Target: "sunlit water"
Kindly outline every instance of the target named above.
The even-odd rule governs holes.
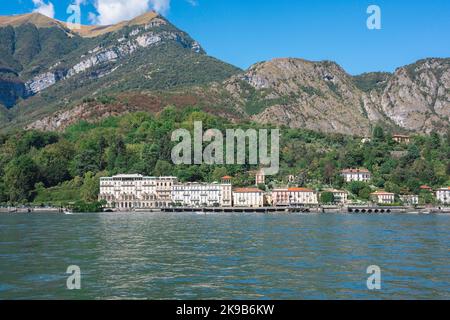
[[[390,215],[284,215],[238,214],[205,215],[189,214],[102,214],[64,215],[45,214],[25,215],[4,215],[0,216],[0,299],[450,299],[450,216]],[[382,271],[382,290],[369,292],[366,283],[368,276],[366,270],[369,265],[378,265]],[[68,291],[66,287],[68,265],[77,265],[82,269],[81,290]]]

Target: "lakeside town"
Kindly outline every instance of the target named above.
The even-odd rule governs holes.
[[[187,183],[179,183],[177,177],[147,177],[137,174],[124,174],[101,178],[99,200],[104,201],[106,209],[114,211],[128,211],[164,208],[245,208],[252,209],[270,207],[312,208],[323,205],[344,207],[350,205],[394,206],[396,203],[400,206],[415,207],[420,205],[419,195],[407,194],[398,195],[380,190],[373,192],[369,203],[353,203],[349,198],[348,190],[325,189],[321,191],[301,187],[289,186],[277,188],[267,191],[262,190],[260,186],[265,186],[266,178],[263,170],[259,170],[255,175],[255,187],[233,188],[231,176],[223,176],[220,182],[210,183],[191,182]],[[346,183],[357,181],[368,183],[371,179],[371,173],[366,169],[345,169],[341,173]],[[437,201],[442,207],[450,204],[450,187],[442,188],[435,192],[427,185],[420,188],[425,192],[434,193]],[[290,175],[289,180],[294,181],[294,177]]]
[[[149,177],[138,174],[121,174],[110,177],[100,177],[99,201],[103,206],[103,211],[112,212],[157,211],[199,211],[209,208],[216,208],[218,213],[226,209],[248,212],[259,211],[265,208],[265,212],[281,212],[288,208],[290,212],[325,212],[329,211],[362,213],[405,212],[415,208],[417,213],[450,213],[450,187],[445,187],[435,190],[425,185],[420,187],[422,193],[435,197],[436,206],[421,206],[421,194],[399,194],[378,190],[370,194],[370,201],[364,202],[351,200],[349,191],[345,189],[339,190],[331,188],[325,188],[319,191],[308,188],[294,186],[295,176],[289,176],[288,180],[292,182],[286,186],[263,190],[267,187],[264,169],[253,172],[255,179],[255,186],[233,188],[231,176],[223,176],[220,182],[208,183],[196,182],[180,183],[177,177]],[[362,168],[350,168],[342,170],[341,174],[345,183],[360,182],[368,183],[373,178],[369,170]],[[2,208],[0,212],[32,212],[59,211],[68,212],[69,208]]]
[[[302,182],[302,177],[290,174],[275,181],[263,168],[247,172],[250,179],[243,185],[241,181],[230,175],[223,176],[215,182],[189,182],[176,176],[158,176],[139,174],[117,174],[110,176],[97,176],[97,186],[92,189],[96,201],[81,208],[74,202],[68,202],[56,206],[51,204],[14,206],[0,207],[0,213],[23,212],[121,212],[150,212],[201,211],[224,212],[335,212],[374,213],[397,212],[420,213],[450,213],[450,187],[446,186],[441,187],[422,185],[416,189],[417,193],[404,189],[398,189],[399,192],[378,187],[373,173],[365,167],[340,169],[338,173],[339,185],[312,185]],[[411,142],[411,137],[404,135],[393,135],[392,140],[400,146],[408,146]],[[362,145],[370,144],[373,139],[366,137],[361,140]],[[398,151],[399,156],[404,156],[405,151]],[[253,178],[254,184],[250,185]]]

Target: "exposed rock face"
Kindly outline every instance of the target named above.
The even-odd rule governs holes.
[[[315,63],[298,59],[276,59],[270,62],[258,64],[250,68],[246,73],[231,80],[226,86],[232,94],[246,92],[245,83],[249,85],[254,89],[258,98],[255,103],[261,107],[256,109],[246,101],[242,107],[250,114],[254,120],[264,123],[275,123],[295,128],[305,128],[327,132],[338,132],[348,134],[364,135],[370,131],[370,122],[364,115],[361,108],[361,96],[350,77],[337,64],[330,62],[323,62]]]
[[[62,69],[58,68],[54,70],[40,74],[27,81],[25,85],[27,90],[27,95],[34,95],[48,88],[61,80],[69,79],[78,74],[88,71],[93,68],[109,63],[114,63],[131,55],[137,50],[141,48],[146,48],[157,45],[165,41],[174,41],[191,50],[197,53],[205,53],[197,42],[187,39],[183,33],[179,32],[160,32],[156,33],[148,30],[150,26],[146,25],[145,26],[137,27],[127,35],[128,41],[124,42],[125,38],[118,39],[116,43],[110,45],[106,48],[97,47],[90,51],[87,57],[82,57],[80,61],[68,69]],[[102,71],[100,76],[114,71],[114,66],[111,65],[109,72]]]
[[[450,59],[429,59],[420,61],[415,64],[398,69],[391,78],[378,103],[380,110],[391,120],[399,126],[408,130],[427,133],[434,131],[443,131],[449,126],[450,118]]]
[[[365,76],[371,80],[361,85],[363,79],[349,75],[334,62],[311,62],[298,59],[275,59],[275,60],[254,65],[245,73],[225,82],[225,87],[238,106],[258,122],[300,127],[326,132],[337,132],[347,134],[365,135],[369,133],[374,124],[383,122],[398,130],[425,133],[429,133],[433,131],[446,132],[450,122],[450,59],[428,59],[400,68],[393,74],[380,74],[371,79],[372,75]]]
[[[426,133],[433,131],[445,133],[449,126],[450,100],[449,96],[450,78],[448,60],[425,60],[413,65],[398,69],[393,75],[383,76],[382,85],[375,81],[371,86],[356,84],[355,79],[333,62],[311,62],[298,59],[277,59],[272,61],[254,65],[246,72],[232,77],[222,83],[214,83],[205,88],[192,88],[187,92],[171,92],[172,96],[178,97],[188,94],[194,99],[178,99],[180,103],[172,101],[158,101],[156,109],[148,108],[147,103],[139,103],[126,107],[120,104],[114,106],[93,108],[88,105],[66,111],[62,111],[33,123],[27,128],[60,130],[82,118],[89,121],[102,118],[102,116],[140,110],[145,111],[161,110],[165,105],[176,105],[180,107],[194,105],[199,105],[206,111],[233,119],[251,119],[258,122],[283,125],[295,128],[305,128],[322,132],[339,133],[363,136],[369,134],[374,124],[381,122],[388,124],[396,130]],[[141,101],[147,99],[151,100],[155,97],[142,95]],[[100,108],[103,112],[91,112]]]

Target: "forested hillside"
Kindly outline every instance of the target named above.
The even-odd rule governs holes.
[[[259,124],[248,122],[234,124],[225,119],[205,113],[196,108],[178,109],[169,107],[157,115],[142,112],[132,113],[122,116],[106,118],[94,124],[83,121],[71,126],[61,133],[32,131],[20,131],[0,137],[0,203],[15,203],[58,204],[81,200],[91,202],[97,200],[99,177],[122,173],[140,173],[146,175],[176,175],[183,181],[216,181],[226,174],[234,177],[233,182],[236,186],[254,185],[253,177],[247,172],[256,168],[249,166],[174,166],[171,162],[171,150],[174,145],[170,140],[173,129],[182,128],[192,129],[194,121],[203,121],[204,130],[211,128],[264,128]],[[282,131],[281,146],[281,169],[279,175],[270,178],[269,186],[284,185],[289,174],[296,175],[298,186],[308,186],[319,190],[327,186],[343,187],[343,182],[339,175],[341,169],[351,167],[365,167],[373,172],[374,178],[371,184],[354,184],[347,186],[356,198],[367,199],[371,191],[381,188],[394,192],[419,192],[419,187],[424,184],[437,187],[450,185],[450,132],[443,137],[436,134],[429,136],[415,136],[409,145],[396,144],[379,126],[375,129],[371,143],[362,143],[360,138],[336,134],[323,134],[310,131],[284,127]]]

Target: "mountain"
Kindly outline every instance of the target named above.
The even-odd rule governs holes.
[[[208,56],[198,43],[187,34],[179,30],[158,14],[151,12],[131,20],[112,26],[82,26],[80,30],[71,30],[65,23],[51,19],[37,13],[11,17],[0,17],[0,102],[8,108],[15,107],[14,113],[26,118],[30,112],[35,116],[54,111],[95,92],[140,89],[165,90],[177,87],[206,84],[215,81],[221,81],[241,70]]]
[[[399,68],[393,73],[377,72],[351,76],[336,63],[329,61],[315,62],[292,58],[278,59],[258,63],[244,71],[208,56],[199,44],[184,32],[178,29],[163,17],[152,11],[132,20],[109,26],[83,26],[78,30],[72,30],[65,23],[36,14],[11,17],[0,17],[0,102],[9,109],[0,112],[0,123],[5,129],[23,127],[44,130],[60,130],[80,120],[96,121],[107,116],[142,110],[157,113],[170,104],[179,108],[197,106],[208,112],[237,121],[247,120],[332,133],[333,132],[362,136],[369,134],[375,124],[382,124],[391,131],[401,133],[416,132],[420,133],[445,132],[450,126],[450,59],[427,59]]]

